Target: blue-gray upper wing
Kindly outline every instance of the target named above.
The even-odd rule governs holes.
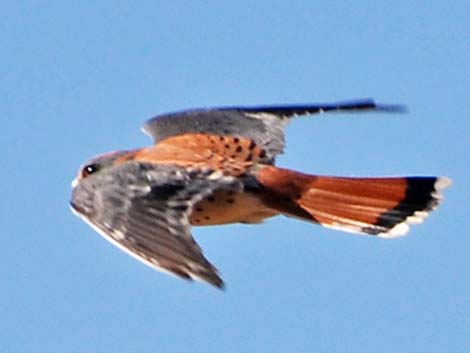
[[[190,133],[206,133],[210,134],[240,136],[254,140],[256,144],[265,150],[268,160],[273,161],[277,154],[282,153],[285,141],[284,136],[284,130],[290,117],[328,112],[345,112],[375,110],[384,111],[394,111],[402,109],[397,106],[378,105],[372,100],[357,101],[327,104],[292,105],[250,107],[231,107],[191,110],[157,116],[147,121],[143,127],[143,131],[151,136],[156,143],[169,137]]]

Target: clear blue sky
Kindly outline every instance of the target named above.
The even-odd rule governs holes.
[[[381,352],[470,352],[470,240],[469,227],[470,99],[470,17],[467,1],[381,2],[363,0],[337,3],[330,1],[133,1],[100,1],[75,3],[59,1],[3,1],[0,5],[0,120],[1,193],[0,210],[1,241],[0,274],[0,353],[129,352]],[[144,146],[152,141],[138,130],[146,119],[159,113],[192,107],[246,104],[324,102],[371,96],[382,102],[407,104],[410,113],[402,115],[335,115],[298,119],[288,129],[288,152],[279,159],[279,165],[312,173],[343,175],[449,175],[454,181],[441,208],[406,238],[390,241],[344,234],[287,218],[277,218],[258,226],[238,225],[195,229],[194,234],[227,283],[225,293],[199,283],[187,283],[149,269],[109,244],[69,211],[70,184],[80,164],[89,157],[106,151]]]

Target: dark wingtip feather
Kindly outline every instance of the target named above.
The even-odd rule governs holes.
[[[406,113],[408,112],[408,108],[404,105],[400,104],[379,104],[375,106],[375,111],[383,112],[388,113]]]
[[[326,105],[326,109],[323,111],[342,112],[356,112],[354,111],[363,112],[369,111],[372,112],[397,113],[403,113],[407,112],[406,106],[401,104],[380,104],[376,103],[374,99],[359,99],[357,100],[347,101],[334,103],[329,105]]]
[[[222,281],[217,285],[215,285],[217,288],[223,291],[225,291],[226,290],[226,286],[224,282]]]
[[[205,267],[201,267],[197,270],[193,269],[187,272],[188,278],[190,280],[196,280],[207,283],[217,288],[222,290],[225,288],[225,284],[219,274],[217,269],[208,262]]]
[[[205,269],[201,271],[195,272],[172,267],[173,268],[167,268],[165,269],[174,275],[180,278],[191,282],[195,280],[202,282],[207,283],[219,289],[224,290],[225,288],[225,284],[214,268],[209,269]]]
[[[208,275],[201,276],[201,280],[202,280],[221,290],[225,290],[225,284],[218,274],[212,273]]]

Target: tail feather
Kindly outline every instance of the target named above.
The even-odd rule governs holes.
[[[350,178],[309,175],[275,167],[267,166],[260,170],[257,176],[259,182],[266,192],[266,199],[269,206],[286,215],[297,217],[318,223],[324,226],[349,232],[366,234],[389,238],[405,235],[408,231],[410,224],[421,223],[428,213],[436,207],[442,198],[440,191],[450,185],[450,179],[443,177]]]

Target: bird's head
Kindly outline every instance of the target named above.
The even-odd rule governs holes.
[[[81,215],[86,215],[88,216],[94,213],[95,203],[95,190],[104,183],[106,183],[106,175],[105,171],[114,166],[119,158],[129,153],[126,151],[116,151],[103,154],[90,159],[79,168],[76,178],[72,182],[72,186],[73,190],[70,202],[73,211]]]

